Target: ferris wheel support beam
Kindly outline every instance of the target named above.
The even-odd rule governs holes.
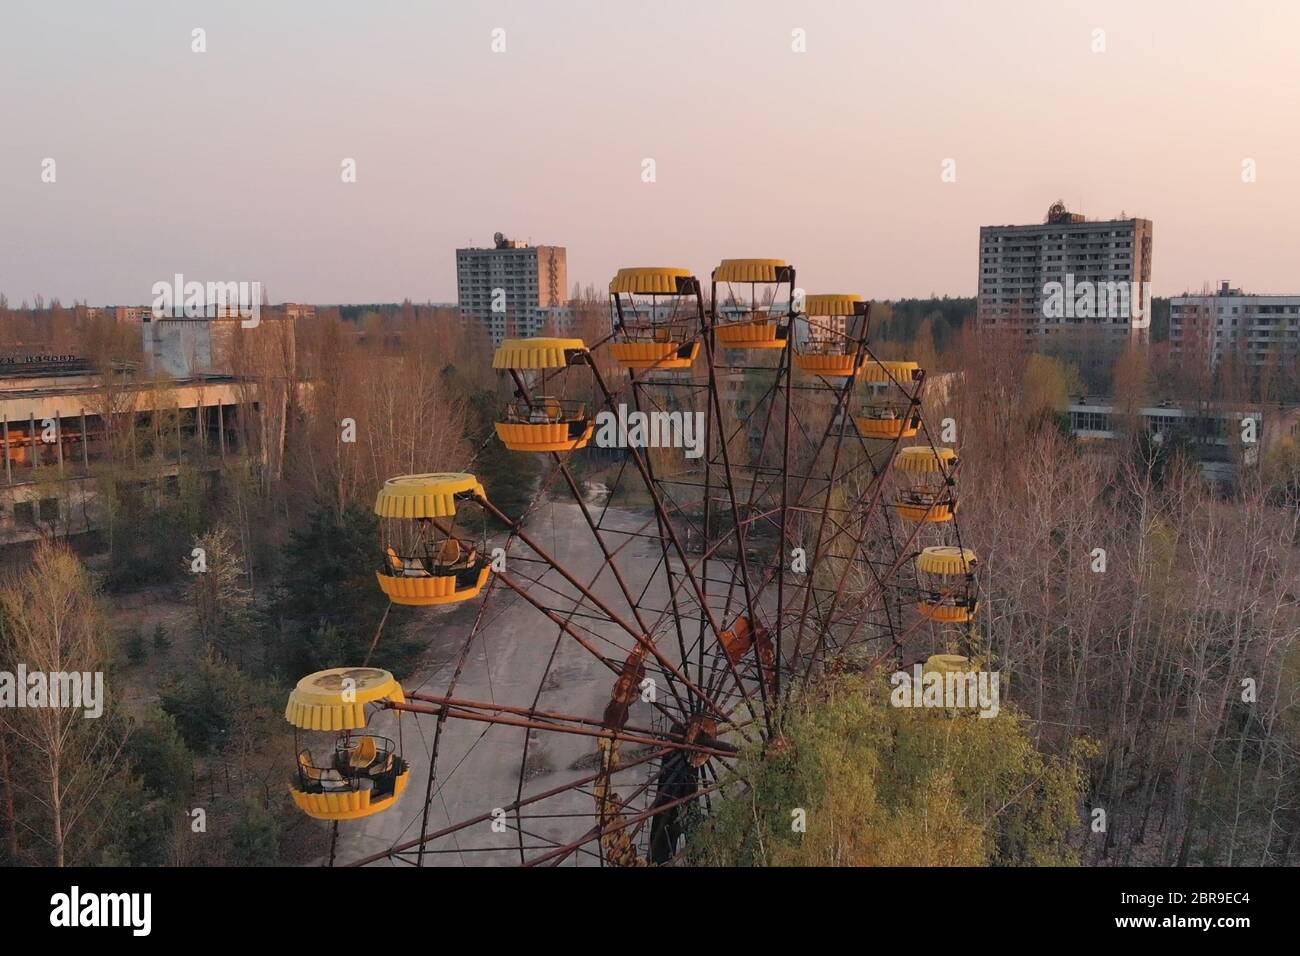
[[[641,634],[570,573],[522,529],[521,523],[511,518],[485,498],[475,496],[475,501],[505,525],[546,564],[558,573],[587,600],[611,621],[617,624],[639,644],[645,647],[665,669],[678,677],[684,685],[697,693],[701,693],[690,680],[661,655],[647,635]],[[508,574],[502,572],[494,576],[555,623],[613,672],[617,674],[621,671],[608,661],[603,654],[551,609],[542,604]],[[679,705],[683,704],[674,685],[670,682],[669,688]],[[430,519],[433,526],[445,533],[449,533],[437,519]],[[710,704],[716,715],[726,720],[726,715],[715,705]]]
[[[414,691],[407,694],[407,699],[461,709],[469,709],[492,713],[498,712],[553,721],[559,721],[595,727],[606,727],[600,719],[551,711],[546,711],[488,701],[479,701]],[[653,737],[661,744],[667,746],[684,745],[678,749],[701,749],[689,747],[685,734],[658,731],[651,728],[624,725],[619,731]],[[717,749],[725,754],[734,755],[736,748],[720,743]],[[706,745],[700,745],[704,749],[711,749]]]
[[[900,550],[896,560],[879,580],[882,589],[904,563],[912,557],[911,548],[921,529],[921,523],[916,523],[907,541]],[[900,634],[896,635],[891,647],[876,658],[872,663],[877,664],[896,648],[900,647],[909,636],[921,626],[922,621],[918,620]],[[810,657],[804,676],[805,681],[809,678],[812,668],[815,664],[816,656],[815,651]],[[846,643],[850,643],[863,624],[860,620],[849,633]],[[827,624],[828,629],[834,621]]]
[[[884,481],[875,481],[874,490],[861,519],[863,526],[862,534],[853,538],[855,555],[861,548],[863,543],[862,539],[866,532],[866,523],[877,508],[885,485]],[[921,524],[917,522],[906,543],[899,550],[900,556],[884,577],[877,577],[873,569],[872,576],[877,579],[877,587],[882,593],[885,584],[899,568],[921,529]],[[827,623],[822,634],[828,633],[834,616],[835,609],[853,566],[853,561],[847,561],[836,586],[832,593],[830,607],[826,614]],[[897,438],[893,443],[887,460],[881,472],[887,472],[897,453],[899,441]],[[850,634],[849,641],[861,625],[861,620]],[[816,660],[816,651],[813,652],[812,660]],[[828,494],[826,503],[830,503]],[[918,393],[922,383],[918,386]],[[872,570],[869,564],[867,569]],[[802,624],[800,634],[802,637]]]
[[[727,479],[726,486],[736,541],[737,558],[740,566],[742,586],[745,594],[746,611],[752,627],[756,628],[760,625],[756,612],[739,512],[731,475],[730,455],[725,435],[719,446]],[[723,419],[721,405],[718,396],[716,373],[716,358],[711,328],[710,333],[704,337],[709,381],[708,392],[712,411],[721,430]],[[772,729],[771,712],[767,699],[767,682],[761,679],[757,681],[763,707],[763,718],[770,735]],[[759,641],[753,640],[751,648],[759,675],[763,673]],[[738,687],[743,690],[744,684],[730,659],[730,655],[724,655]],[[784,467],[788,468],[788,445],[784,450]],[[788,356],[791,344],[788,340],[784,352]],[[779,656],[779,629],[776,642]],[[714,632],[720,635],[720,630]]]
[[[573,627],[570,621],[562,618],[556,610],[544,605],[533,596],[528,589],[505,573],[501,573],[496,576],[509,588],[543,614],[563,631],[571,637],[615,675],[621,674],[621,668],[610,660],[593,644]],[[639,644],[647,646],[648,639],[629,631],[634,640]],[[608,616],[611,612],[598,604],[598,608]],[[662,705],[656,704],[668,717],[669,713]],[[674,698],[681,704],[681,698],[674,693]],[[551,566],[555,567],[554,563],[547,561]],[[529,581],[530,585],[538,582]]]
[[[889,451],[889,457],[878,472],[874,461],[864,446],[866,457],[871,466],[875,479],[871,497],[867,504],[866,510],[862,512],[861,521],[863,530],[862,535],[856,536],[850,535],[854,542],[854,552],[862,548],[862,537],[866,535],[867,524],[878,509],[880,502],[881,495],[884,491],[884,481],[880,479],[889,469],[898,448],[898,441],[896,437]],[[862,368],[863,357],[875,360],[875,356],[867,345],[867,330],[870,326],[870,307],[868,307],[863,325],[862,336],[858,338],[857,352],[855,352],[855,368]],[[840,413],[840,441],[836,445],[836,459],[839,459],[839,451],[845,431],[848,426],[848,417],[846,411],[845,399],[848,398],[853,384],[853,378],[849,378],[841,395],[838,409]],[[803,632],[808,618],[807,607],[811,598],[811,589],[805,593],[803,604],[803,612],[800,618],[800,626],[792,654],[792,658],[799,658],[803,640]],[[829,496],[829,484],[833,484],[836,464],[832,464],[831,478],[829,477],[826,500],[823,507],[822,520],[819,524],[819,536],[818,545],[814,551],[814,564],[820,557],[820,537],[826,524],[827,517],[831,496]],[[839,599],[839,594],[848,579],[849,572],[853,567],[853,563],[846,563],[835,592],[831,599],[831,615]],[[896,563],[885,579],[876,578],[876,586],[879,590],[883,592],[884,583],[902,561],[900,557],[900,562]],[[920,390],[924,384],[924,377],[918,383],[913,397],[919,401],[920,395]],[[909,539],[909,545],[919,530],[919,524]],[[858,625],[850,635],[852,640],[852,633],[856,633],[863,623],[859,620]],[[862,437],[858,436],[858,443],[865,445]],[[816,659],[816,652],[810,659],[810,663]],[[872,576],[876,577],[874,570],[868,566],[868,570],[872,570]],[[906,553],[906,546],[902,550]]]
[[[790,395],[793,387],[791,363],[795,315],[789,315],[789,330],[772,385],[754,405],[762,405],[766,399],[767,412],[763,419],[763,431],[759,443],[759,458],[763,453],[772,430],[772,416],[776,409],[776,398],[784,394],[784,424],[781,448],[781,505],[759,515],[752,515],[759,488],[758,473],[764,470],[761,466],[752,468],[754,475],[749,484],[749,495],[745,503],[746,519],[741,519],[737,512],[735,486],[736,482],[728,451],[729,443],[749,427],[752,412],[737,421],[736,430],[729,437],[722,421],[722,409],[718,400],[718,384],[716,354],[716,296],[718,289],[715,282],[712,318],[707,338],[708,384],[713,398],[710,411],[715,413],[723,440],[719,445],[732,514],[732,523],[735,528],[737,556],[741,558],[746,610],[754,624],[758,623],[756,604],[772,579],[771,572],[764,571],[764,579],[756,594],[750,586],[750,578],[744,543],[749,528],[764,516],[780,515],[780,541],[782,550],[787,539],[787,526],[790,458]],[[773,696],[779,698],[781,665],[780,642],[780,622],[784,608],[784,549],[776,557],[777,578],[782,582],[777,589],[777,628]],[[789,266],[787,273],[792,303],[794,287],[794,268]],[[754,643],[755,665],[762,675],[762,665],[758,646]],[[736,581],[734,575],[728,588],[727,603],[729,608]],[[766,702],[766,682],[760,681],[759,686]],[[710,455],[710,464],[718,463]],[[711,475],[711,469],[706,467],[706,475]]]
[[[604,561],[603,567],[609,567],[642,633],[649,633],[638,606],[632,597],[619,568],[597,527],[564,458],[558,453],[551,453],[556,466],[563,476],[601,551]],[[511,374],[520,393],[527,396],[528,390],[517,370],[511,369]],[[525,846],[523,842],[524,830],[521,819],[518,827],[520,862],[524,861]],[[522,769],[516,791],[516,800],[522,799],[524,779]],[[674,682],[668,677],[669,689],[680,705],[680,699]],[[526,762],[531,740],[526,738],[521,761]],[[594,586],[602,570],[598,569],[591,579],[591,585]],[[578,608],[576,604],[566,617],[570,622]],[[532,703],[535,708],[541,693],[540,686]],[[625,712],[619,725],[625,721]]]
[[[682,615],[678,600],[678,587],[670,587],[669,601],[674,629],[677,639],[682,666],[686,668],[690,666],[682,624]],[[673,579],[669,549],[669,543],[665,535],[665,523],[667,519],[667,509],[656,508],[655,516],[662,563],[670,585]],[[654,479],[653,464],[647,457],[646,463],[647,487],[651,494],[656,497],[661,488],[653,484]],[[644,385],[637,382],[634,376],[632,380],[633,401],[640,412]],[[703,582],[697,583],[697,595],[702,596],[707,594],[707,573]]]
[[[421,812],[421,833],[427,830],[442,734],[446,718],[441,715],[435,725],[426,784],[425,800]],[[475,619],[468,638],[463,645],[450,681],[450,689],[454,691],[458,684],[475,638],[479,633],[485,610],[488,605],[486,599],[480,602],[475,614]],[[416,866],[423,867],[425,848],[424,844],[420,844]],[[491,594],[495,582],[490,580],[487,586],[487,595]]]
[[[726,716],[695,684],[660,652],[648,634],[640,633],[578,580],[513,520],[485,498],[478,498],[479,503],[495,517],[504,523],[535,553],[599,610],[620,627],[659,662],[661,666],[681,680],[684,687],[699,695],[715,715],[725,720]],[[504,572],[497,575],[506,585],[564,629],[595,656],[613,670],[617,671],[590,643],[575,632],[549,608],[539,603],[526,589]],[[679,705],[685,706],[674,686],[669,686]]]
[[[554,463],[564,478],[572,494],[602,553],[605,566],[609,567],[642,633],[648,633],[647,625],[642,619],[637,605],[608,547],[599,532],[564,456],[558,452],[551,452]],[[511,368],[510,374],[516,385],[517,393],[531,402],[529,391],[518,370]]]
[[[569,855],[584,845],[630,826],[638,825],[646,820],[662,813],[672,811],[685,804],[695,801],[708,794],[715,792],[721,788],[721,784],[717,783],[704,788],[700,788],[685,796],[661,804],[601,827],[594,828],[577,841],[572,842],[525,863],[526,867],[538,866],[557,857]]]
[[[793,314],[787,344],[783,358],[787,391],[784,407],[783,426],[783,456],[784,466],[781,475],[781,490],[779,539],[781,543],[781,552],[778,556],[777,575],[777,624],[775,644],[774,695],[779,702],[782,670],[781,635],[784,616],[785,580],[785,568],[784,551],[788,536],[789,464],[789,449],[792,408],[788,386],[792,383],[792,350],[794,337]],[[793,271],[792,269],[791,287],[793,295]]]
[[[702,612],[707,618],[715,634],[722,634],[723,628],[707,603],[707,594],[696,577],[679,536],[666,511],[652,475],[640,450],[634,447],[627,450],[642,478],[667,535],[697,598]],[[593,361],[590,368],[608,409],[614,411],[614,396]],[[745,688],[733,665],[728,661],[729,666],[750,707],[751,715],[757,716],[752,697]],[[699,283],[696,279],[694,283],[699,319],[702,331],[704,320],[703,309],[699,294]],[[704,692],[682,676],[685,684],[712,706]],[[650,646],[657,659],[662,658],[651,642]]]
[[[592,784],[601,778],[602,773],[598,771],[574,781],[554,787],[502,807],[492,809],[433,831],[394,845],[386,850],[371,854],[342,865],[349,867],[357,867],[392,858],[406,851],[462,831],[472,826],[493,820],[495,811],[515,812],[522,808]],[[665,748],[638,757],[621,766],[619,770],[626,770],[655,761],[672,752],[672,748]]]
[[[786,481],[791,476],[800,480],[800,487],[795,497],[799,500],[803,500],[808,490],[808,486],[812,481],[832,483],[834,476],[826,476],[810,473],[791,473],[788,466],[788,438],[783,444],[783,459],[786,463],[784,467],[778,468],[773,467],[766,470],[781,474]],[[765,394],[767,409],[759,455],[766,449],[771,427],[772,413],[775,408],[775,397],[782,395],[780,375]],[[823,391],[825,386],[795,386],[788,375],[784,380],[785,388],[784,392],[786,404],[787,418],[786,428],[793,419],[792,404],[790,398],[791,390],[797,388],[801,390]],[[736,528],[744,528],[777,514],[784,514],[784,509],[777,507],[736,521]],[[728,488],[732,493],[732,499],[734,503],[734,481],[735,467],[728,462],[719,462],[714,455],[710,454],[709,463],[714,466],[721,464],[728,469]],[[832,433],[831,429],[824,430],[814,452],[814,460],[820,456]],[[751,483],[746,510],[751,511],[759,491],[757,479]],[[772,582],[773,574],[766,571],[763,582],[755,596],[755,602]],[[706,468],[706,481],[703,485],[706,489],[706,509],[711,505],[711,497],[707,493],[707,489],[711,488],[712,469]],[[804,506],[788,506],[788,488],[786,503],[790,510],[806,512],[810,514],[818,513],[820,509]],[[700,483],[664,480],[664,483],[683,484],[700,488]],[[725,541],[725,537],[719,539],[718,543],[706,550],[706,558]],[[732,435],[732,439],[740,434],[744,427],[743,422]],[[844,406],[843,394],[837,404],[837,409],[843,410]],[[715,416],[710,414],[708,421],[711,427]],[[711,361],[715,353],[709,346]],[[713,384],[713,390],[716,394],[716,379]],[[770,367],[764,367],[764,371],[771,371]],[[788,530],[784,536],[789,541]],[[738,532],[736,536],[738,540],[742,537]],[[865,354],[871,355],[868,347]],[[734,576],[730,583],[734,587]],[[855,466],[855,471],[862,466]],[[783,562],[777,566],[783,567]],[[824,502],[822,508],[826,507]]]
[[[814,548],[814,563],[820,555],[822,539],[834,484],[834,478],[843,445],[844,432],[849,419],[847,413],[847,399],[851,395],[856,376],[856,370],[861,368],[865,352],[870,310],[868,305],[861,332],[856,345],[854,356],[854,375],[847,378],[841,386],[837,403],[840,431],[839,440],[835,444],[824,500],[817,538]],[[812,595],[811,589],[806,589],[802,610],[792,655],[793,659],[798,657],[808,616],[808,605]],[[809,575],[814,574],[815,562],[808,570]],[[882,482],[876,482],[877,488],[881,487]]]
[[[792,541],[785,518],[790,511],[814,514],[822,510],[803,505],[789,506],[788,477],[794,477],[801,481],[795,499],[803,502],[811,481],[824,482],[829,486],[834,483],[834,474],[792,473],[789,467],[789,430],[791,422],[798,419],[794,414],[792,396],[795,389],[822,391],[822,386],[795,386],[788,362],[791,352],[787,346],[785,388],[781,390],[781,379],[779,375],[767,393],[768,408],[758,454],[760,458],[766,450],[776,397],[783,397],[785,405],[781,467],[754,468],[754,470],[773,471],[781,476],[783,500],[781,506],[748,517],[738,522],[738,527],[747,527],[778,513],[782,516],[779,526],[782,543],[775,569],[765,569],[763,580],[754,596],[756,604],[773,580],[780,577],[778,630],[784,619],[784,545]],[[813,452],[812,462],[819,459],[831,434],[829,427],[824,431]],[[757,478],[751,482],[746,508],[747,512],[752,512],[759,491]],[[734,487],[733,472],[728,468],[728,488]],[[781,659],[778,636],[776,660],[778,667]],[[800,430],[811,445],[811,439],[800,424]],[[841,396],[836,408],[842,408],[845,399]],[[743,423],[731,437],[738,436],[743,429]],[[813,563],[820,551],[816,550]]]
[[[875,489],[869,500],[861,497],[855,501],[855,506],[842,510],[853,514],[857,505],[866,504],[866,509],[861,514],[860,520],[863,525],[863,533],[855,535],[835,522],[836,525],[854,541],[855,551],[861,548],[866,530],[866,523],[878,509],[883,485],[878,479],[889,469],[898,447],[898,438],[891,446],[889,458],[881,469],[877,469],[875,462],[866,448],[864,439],[858,434],[858,443],[863,446],[865,462],[871,466]],[[877,590],[881,593],[900,565],[910,556],[908,551],[920,531],[919,523],[913,530],[902,550],[899,559],[883,576],[876,573],[875,568],[868,563],[868,569],[875,580]],[[853,564],[850,560],[846,565],[836,588],[826,590],[831,596],[832,614]],[[866,356],[874,360],[874,355],[866,343],[865,334],[859,345]],[[924,379],[917,383],[915,391],[908,397],[919,403],[921,389]],[[865,619],[859,619],[848,637],[850,642],[865,623]],[[823,527],[829,514],[829,497],[822,509]],[[802,637],[802,630],[808,616],[806,612],[800,616],[800,640]],[[810,659],[809,667],[804,674],[806,679],[816,658],[815,652]],[[814,552],[814,565],[822,556],[820,546]],[[828,428],[818,449],[818,456],[831,429]],[[841,439],[848,424],[841,416]],[[865,596],[854,603],[859,608],[866,600]],[[886,605],[886,613],[890,615],[890,628],[893,628],[891,611]],[[806,511],[803,505],[793,506],[795,511]],[[841,401],[838,409],[843,415],[844,407]],[[831,620],[826,626],[827,630],[836,622]],[[798,658],[798,644],[792,658]],[[833,474],[827,479],[831,484],[835,480]],[[856,466],[852,471],[858,470],[862,466]],[[900,642],[894,641],[894,647]]]
[[[873,481],[876,491],[870,496],[863,496],[855,500],[852,506],[841,509],[830,509],[828,499],[824,499],[821,505],[817,507],[810,506],[812,499],[808,497],[809,485],[815,480],[819,485],[824,482],[828,485],[835,483],[837,477],[843,479],[864,467],[871,467],[873,479],[879,479],[889,466],[878,469],[865,447],[865,441],[858,435],[858,443],[864,446],[865,461],[839,476],[831,475],[798,474],[793,476],[800,479],[800,487],[795,497],[799,504],[792,505],[786,504],[789,510],[796,513],[817,514],[827,518],[831,510],[852,513],[858,505],[866,503],[868,508],[861,518],[864,524],[879,507],[880,491],[883,487],[878,480]],[[833,427],[828,427],[823,432],[814,452],[814,460],[820,457],[827,442],[833,433]],[[901,562],[900,560],[883,577],[871,569],[878,589],[882,590]],[[765,592],[776,576],[775,569],[767,569],[758,590],[759,598]],[[775,514],[780,513],[778,509],[771,509],[744,519],[743,524],[749,524],[764,520]],[[860,548],[862,544],[863,534],[853,534],[846,529],[840,528],[854,540],[855,549]],[[814,568],[824,555],[820,545],[814,549],[813,562]],[[907,557],[906,548],[911,546],[920,527],[914,529],[904,550],[903,561]],[[844,399],[848,392],[846,388],[837,404],[837,410],[842,412],[844,408]],[[860,620],[852,633],[854,637],[864,622]],[[869,347],[864,347],[867,357],[874,357]],[[787,531],[786,536],[786,544],[793,542]],[[794,669],[796,657],[792,653],[791,665]],[[845,426],[841,426],[840,438],[842,438]],[[852,562],[848,562],[845,569],[846,574]],[[894,450],[898,446],[895,440]],[[806,500],[810,504],[802,504]],[[807,618],[801,617],[801,622]]]
[[[718,740],[716,746],[689,743],[674,734],[646,734],[610,729],[597,722],[594,727],[586,721],[578,722],[578,718],[554,718],[546,720],[531,719],[517,715],[489,712],[496,705],[481,703],[474,705],[480,709],[443,703],[425,705],[399,702],[390,702],[386,709],[436,716],[445,714],[449,717],[469,721],[560,733],[649,746],[667,746],[669,750],[689,751],[712,757],[735,757],[737,749]],[[563,719],[572,720],[574,724],[558,723]]]
[[[784,393],[781,388],[780,374],[767,393],[769,400],[759,452],[760,457],[766,451],[776,396],[784,396],[785,406],[784,438],[782,446],[782,467],[778,470],[782,477],[783,493],[783,506],[743,519],[737,518],[734,507],[735,503],[733,472],[729,460],[725,456],[722,463],[727,472],[727,485],[733,506],[733,519],[737,529],[736,534],[738,553],[744,554],[743,541],[739,530],[774,514],[779,514],[783,518],[780,524],[782,544],[776,568],[779,573],[784,571],[784,545],[791,541],[785,519],[789,510],[817,513],[829,506],[829,493],[820,510],[802,505],[793,507],[789,506],[788,478],[790,474],[789,463],[789,426],[794,417],[793,412],[792,391],[794,387],[792,373],[789,368],[790,347],[788,342],[785,351],[786,375],[784,379]],[[801,481],[795,498],[802,503],[812,481],[825,482],[828,488],[834,481],[834,465],[831,473],[825,476],[810,473],[800,473],[793,475]],[[768,569],[764,574],[763,581],[752,599],[755,604],[778,574]],[[820,457],[831,435],[831,429],[827,428],[823,433],[814,450],[812,458],[814,462]],[[846,403],[846,396],[850,394],[853,380],[849,379],[842,388],[836,408],[842,411]],[[745,510],[752,511],[758,492],[758,483],[756,479],[751,485]],[[784,582],[782,578],[778,599],[783,611]],[[869,353],[865,346],[865,327],[859,347]],[[778,665],[781,657],[778,630],[777,651],[776,657]],[[778,628],[783,624],[784,614],[778,613]],[[814,564],[820,554],[820,545],[814,552]],[[709,361],[714,362],[712,349],[709,349]],[[716,384],[711,389],[716,403]],[[722,448],[723,456],[727,455],[725,442]],[[738,435],[743,428],[742,425],[732,436]],[[765,682],[760,685],[760,690],[765,690]],[[745,581],[750,580],[746,572]],[[815,387],[818,392],[823,387]],[[841,440],[844,431],[841,427]],[[719,544],[726,539],[721,537]],[[718,413],[719,419],[721,414],[719,407]],[[709,686],[713,687],[712,679]]]
[[[908,550],[920,531],[919,523],[900,550],[900,555],[884,575],[877,575],[874,567],[868,561],[867,569],[875,580],[876,592],[883,593],[885,586],[909,555]],[[867,532],[867,523],[878,506],[885,484],[876,480],[874,491],[862,517],[862,532],[857,535],[848,535],[853,542],[855,555],[862,548],[863,540]],[[849,577],[849,572],[853,570],[853,561],[847,561],[835,588],[831,589],[831,607],[826,616],[826,623],[822,629],[823,638],[836,621],[833,616],[841,594]],[[805,602],[805,614],[801,617],[800,636],[794,646],[793,657],[798,657],[802,643],[803,631],[803,620],[807,619],[806,600]],[[809,665],[805,672],[805,680],[809,675],[818,651],[822,646],[821,640],[811,654]],[[850,643],[862,626],[863,620],[859,618],[845,643]],[[867,594],[854,603],[859,607],[866,604]],[[820,557],[820,552],[814,557],[814,561]],[[846,609],[845,614],[850,613]]]

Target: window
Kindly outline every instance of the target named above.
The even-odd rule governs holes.
[[[39,503],[39,517],[42,522],[57,522],[60,516],[59,498],[42,498]]]
[[[30,526],[35,524],[35,513],[33,503],[29,501],[21,501],[14,504],[14,518],[16,524],[24,526]]]
[[[1101,412],[1075,412],[1074,417],[1074,428],[1079,431],[1109,431],[1109,415]]]

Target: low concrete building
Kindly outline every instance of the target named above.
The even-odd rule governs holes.
[[[125,368],[103,375],[77,356],[30,353],[0,358],[0,454],[4,458],[0,479],[0,545],[51,535],[76,535],[94,530],[99,519],[98,475],[107,462],[130,462],[134,472],[162,481],[174,479],[182,465],[215,471],[226,459],[244,453],[245,416],[262,411],[258,384],[230,375],[203,373],[174,378],[141,377]],[[278,454],[278,449],[259,448],[259,455]],[[257,445],[267,439],[259,433]],[[277,432],[271,440],[283,441]]]
[[[1246,403],[1203,402],[1178,405],[1162,404],[1139,409],[1137,414],[1143,428],[1158,442],[1178,440],[1191,450],[1205,477],[1217,483],[1236,484],[1242,467],[1253,467],[1283,438],[1300,436],[1300,406],[1265,405]],[[1082,398],[1067,407],[1071,434],[1082,441],[1107,442],[1121,437],[1123,411],[1117,409],[1111,400]]]

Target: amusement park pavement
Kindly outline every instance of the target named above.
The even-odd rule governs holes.
[[[610,698],[615,676],[575,640],[503,585],[488,593],[484,622],[453,693],[457,698],[530,707],[536,696],[538,708],[600,718]],[[443,727],[438,766],[425,832],[432,832],[517,801],[526,729],[449,718]],[[401,715],[403,750],[412,772],[405,794],[393,810],[366,819],[340,822],[335,865],[343,865],[415,838],[420,833],[436,717],[409,713]],[[653,578],[646,600],[661,608],[668,599],[658,540],[619,533],[655,524],[650,508],[608,508],[601,517],[598,505],[590,506],[609,548],[623,547],[615,560],[635,595]],[[541,503],[524,527],[580,581],[589,584],[604,563],[602,553],[576,502],[550,501]],[[533,732],[522,794],[540,793],[594,772],[597,746],[592,737]],[[427,639],[434,663],[403,683],[407,691],[446,694],[462,647],[472,628],[473,613],[430,607],[413,627]],[[508,827],[495,829],[488,820],[428,843],[422,865],[518,865],[520,836],[509,813]],[[532,807],[539,817],[524,820],[524,844],[531,858],[547,851],[541,838],[563,842],[575,840],[593,826],[594,801],[589,791],[567,791]],[[631,614],[610,571],[604,570],[591,589],[622,615]],[[582,625],[628,646],[628,636],[615,624],[583,618]],[[373,721],[374,732],[397,739],[397,714],[385,711]],[[551,591],[535,587],[532,592],[554,609],[571,607]],[[573,593],[554,570],[541,579],[548,585]],[[595,862],[591,856],[579,852],[566,859],[565,865]],[[631,720],[649,721],[648,706],[637,704]],[[529,553],[517,543],[508,555]],[[374,865],[405,865],[387,858]],[[535,564],[525,573],[536,578]]]

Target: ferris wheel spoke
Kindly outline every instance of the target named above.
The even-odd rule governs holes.
[[[522,586],[508,575],[502,574],[501,579],[509,588],[542,613],[574,639],[604,666],[616,674],[620,673],[619,667],[613,663],[587,638],[581,634],[555,611],[537,601],[528,588]],[[695,687],[674,667],[667,663],[655,647],[652,640],[633,631],[629,631],[636,644],[651,653],[690,690]],[[675,692],[675,685],[670,684],[668,689],[673,690],[679,706],[686,706]]]
[[[661,805],[640,812],[632,816],[595,828],[576,841],[528,861],[524,866],[537,866],[563,855],[571,853],[580,846],[619,832],[661,814],[666,814],[688,803],[693,802],[719,789],[719,785],[712,786],[697,789],[688,795],[672,799]]]
[[[646,730],[635,732],[612,730],[598,721],[568,716],[532,714],[503,710],[499,705],[483,702],[464,702],[454,704],[436,697],[425,696],[418,699],[429,703],[393,703],[391,710],[436,716],[445,715],[449,718],[553,733],[574,735],[651,747],[664,747],[671,751],[684,751],[711,757],[729,757],[735,755],[737,749],[722,742],[708,745],[687,742],[683,735]]]
[[[678,587],[674,586],[668,540],[664,533],[664,528],[667,509],[656,508],[655,512],[660,534],[659,539],[661,550],[661,564],[667,574],[669,586],[669,602],[671,606],[671,616],[678,645],[679,657],[683,667],[689,669],[691,660],[687,650],[685,636],[682,623],[683,617],[678,601]],[[664,496],[665,501],[671,502],[671,496],[661,482],[655,483],[653,463],[648,457],[645,464],[647,480],[652,486],[652,495],[657,492]],[[645,390],[643,386],[639,388],[634,385],[633,394],[639,411]],[[697,593],[702,605],[707,591],[707,582],[700,582],[697,586]],[[680,557],[684,566],[687,561],[684,551]],[[669,608],[664,608],[664,614],[669,613]],[[681,514],[683,509],[677,507],[677,512]],[[651,586],[647,579],[646,590]]]
[[[695,575],[676,529],[666,512],[649,463],[637,447],[630,447],[627,452],[641,476],[650,494],[655,511],[661,522],[661,526],[667,539],[664,543],[665,549],[670,541],[672,548],[694,593],[701,611],[709,620],[709,624],[715,633],[721,633],[721,626],[709,605],[706,592]],[[607,407],[612,411],[612,396],[599,370],[593,366],[593,375],[602,393],[606,398]],[[692,682],[686,681],[694,693],[701,693],[700,689]],[[656,654],[660,659],[663,664],[662,655]]]
[[[613,333],[592,339],[526,339],[503,342],[493,360],[514,384],[514,399],[496,426],[497,438],[513,451],[545,453],[545,466],[520,516],[507,518],[471,474],[408,476],[380,495],[380,516],[405,522],[378,575],[393,604],[482,600],[445,688],[391,694],[381,706],[409,719],[437,718],[418,834],[356,861],[509,860],[526,866],[671,864],[684,859],[697,815],[713,813],[718,795],[747,785],[738,770],[741,752],[777,741],[786,714],[829,669],[888,658],[919,633],[938,638],[975,613],[974,552],[962,547],[952,472],[957,452],[935,444],[921,407],[927,375],[914,363],[879,360],[868,344],[871,308],[861,295],[817,295],[796,302],[794,268],[779,260],[726,260],[714,271],[708,311],[699,280],[684,269],[622,269],[609,286]],[[618,415],[625,401],[649,421],[686,410],[702,428],[702,454],[679,463],[655,439],[596,456],[607,497],[589,505],[573,456],[592,437],[597,408]],[[456,501],[472,503],[505,526],[509,566],[489,569],[454,528]],[[506,623],[526,639],[533,617],[557,628],[552,644],[521,652],[508,681],[488,660],[489,632]],[[492,768],[503,745],[517,756],[505,805],[471,815],[464,780]],[[567,522],[548,548],[534,525],[547,509]],[[462,676],[477,648],[483,649],[487,694]],[[437,763],[464,753],[435,792]],[[622,504],[628,494],[648,496],[649,515]],[[873,387],[864,405],[853,405],[859,380]],[[902,439],[921,433],[924,444],[902,448]]]
[[[430,807],[432,802],[441,741],[446,718],[440,715],[435,725],[426,780],[425,800],[421,812],[420,832],[427,830]],[[464,641],[449,683],[449,693],[453,693],[461,678],[472,647],[480,633],[485,611],[489,604],[486,598],[476,610],[474,623],[466,640]],[[424,845],[420,844],[416,866],[422,866],[424,857]],[[495,582],[489,580],[487,596],[491,595]]]
[[[501,813],[514,813],[522,807],[533,806],[591,785],[601,779],[602,773],[598,771],[575,780],[552,787],[509,804],[493,808],[401,842],[385,850],[367,855],[348,862],[345,866],[362,866],[388,859],[426,844],[450,837],[476,826],[489,823]],[[638,756],[628,761],[621,769],[628,770],[649,764],[672,750],[666,749]],[[510,852],[510,848],[502,847],[500,852]]]
[[[608,615],[611,621],[620,627],[680,680],[687,689],[702,696],[700,689],[663,655],[650,637],[632,626],[585,586],[527,533],[489,501],[483,498],[482,504],[499,520],[514,526],[519,537],[531,550],[549,564],[572,586],[576,588],[593,605]],[[545,609],[531,598],[526,589],[511,581],[508,575],[502,574],[503,581],[516,593],[550,615],[549,610]],[[590,650],[590,645],[583,641],[583,645]]]
[[[876,480],[870,487],[870,494],[864,502],[860,498],[858,504],[863,506],[861,521],[865,529],[878,508],[884,492],[884,481]],[[794,644],[793,657],[797,658],[801,648],[805,629],[805,619],[802,618]],[[862,549],[862,535],[854,539],[854,553]],[[843,587],[850,568],[846,567],[839,582],[839,588]],[[831,500],[831,489],[828,485],[826,492],[826,508]],[[823,509],[823,524],[826,519],[826,510]],[[820,545],[819,540],[818,549],[814,554],[819,553]]]

